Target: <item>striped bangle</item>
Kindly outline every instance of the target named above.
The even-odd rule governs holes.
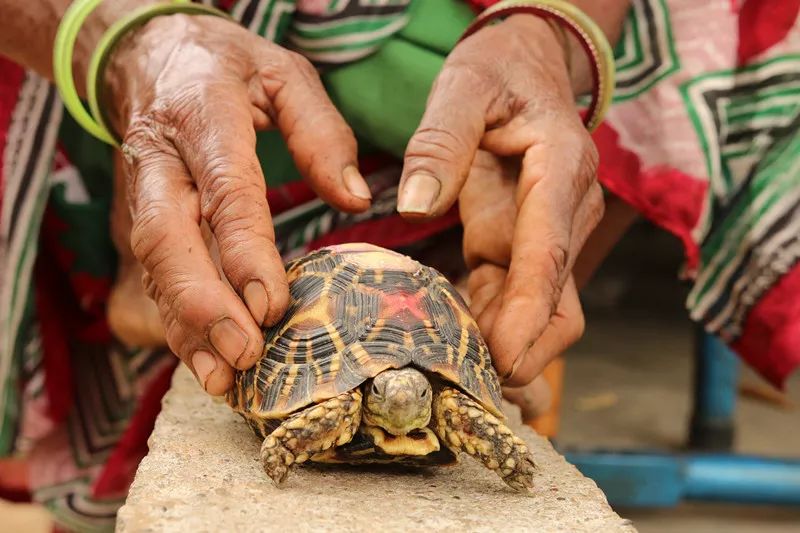
[[[114,47],[127,32],[144,24],[155,16],[178,13],[216,15],[228,17],[224,12],[201,4],[194,4],[187,0],[173,0],[169,2],[150,4],[129,13],[110,27],[100,39],[91,59],[87,73],[86,87],[91,115],[86,109],[80,99],[74,81],[72,58],[75,44],[79,32],[86,19],[103,0],[75,0],[66,11],[59,25],[54,44],[53,61],[54,81],[65,106],[76,121],[87,131],[102,141],[115,146],[119,146],[119,139],[108,126],[99,104],[103,76],[102,72]]]
[[[583,122],[589,131],[594,131],[603,119],[610,105],[613,93],[615,73],[613,55],[610,45],[602,31],[592,19],[572,4],[564,0],[504,0],[493,5],[481,13],[466,30],[460,40],[465,39],[490,23],[514,14],[533,14],[548,21],[552,20],[565,28],[575,36],[588,56],[592,72],[593,85],[590,103]]]

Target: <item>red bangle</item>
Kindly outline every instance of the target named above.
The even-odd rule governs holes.
[[[484,10],[490,7],[501,0],[466,0],[475,10],[479,12]]]

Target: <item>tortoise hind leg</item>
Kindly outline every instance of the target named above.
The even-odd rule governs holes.
[[[313,455],[327,450],[336,445],[341,445],[350,442],[360,423],[361,411],[361,391],[354,390],[309,407],[289,417],[265,439],[261,449],[261,460],[266,473],[277,486],[285,480],[292,465],[306,461]]]
[[[495,472],[511,487],[518,491],[528,492],[533,484],[533,476],[535,465],[524,441],[513,434],[511,430],[483,407],[463,393],[453,388],[444,388],[434,400],[433,410],[434,428],[441,441],[457,452],[462,451],[473,457]]]

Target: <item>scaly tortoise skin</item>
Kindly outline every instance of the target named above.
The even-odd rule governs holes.
[[[524,442],[503,423],[500,386],[484,341],[461,296],[440,273],[405,256],[374,246],[361,243],[324,248],[292,262],[287,268],[291,297],[290,307],[280,323],[264,330],[265,346],[261,360],[250,370],[237,372],[227,401],[264,441],[261,451],[262,466],[277,486],[283,482],[293,465],[307,461],[359,463],[394,462],[422,465],[455,463],[461,451],[475,457],[517,491],[529,491],[535,465]]]

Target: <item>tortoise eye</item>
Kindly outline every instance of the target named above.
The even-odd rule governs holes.
[[[422,399],[426,398],[429,392],[429,389],[427,388],[425,388],[422,392],[420,396]]]
[[[381,396],[381,392],[375,383],[373,382],[371,389],[372,394],[379,396]]]

